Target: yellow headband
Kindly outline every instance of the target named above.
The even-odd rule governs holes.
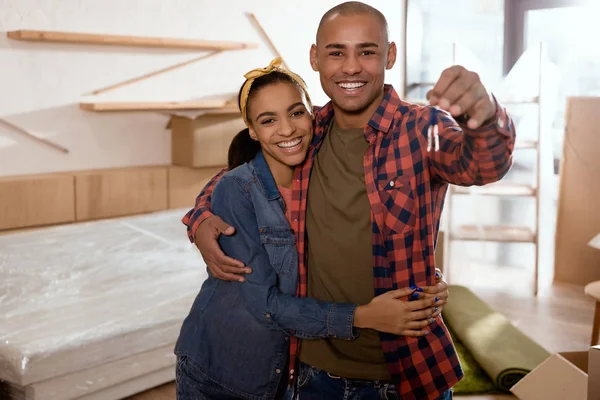
[[[286,69],[280,67],[282,62],[281,56],[271,60],[271,63],[265,68],[260,68],[254,69],[245,74],[246,81],[242,87],[240,99],[240,109],[242,117],[247,126],[250,127],[250,123],[247,118],[247,102],[251,87],[255,79],[269,74],[272,72],[277,71],[285,74],[291,77],[303,90],[309,107],[309,112],[312,112],[312,105],[305,82],[300,76]]]

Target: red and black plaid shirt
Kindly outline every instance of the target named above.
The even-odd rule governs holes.
[[[507,173],[511,165],[515,136],[514,125],[506,110],[498,102],[496,116],[490,123],[473,131],[460,125],[446,113],[430,106],[420,106],[402,101],[391,86],[386,85],[384,99],[363,131],[370,146],[364,156],[365,181],[371,209],[373,248],[374,295],[379,295],[387,291],[412,285],[425,286],[435,285],[435,262],[434,253],[445,196],[449,184],[468,186],[485,184],[497,181]],[[419,338],[380,334],[382,346],[392,379],[402,399],[436,399],[461,379],[463,374],[453,343],[440,315],[430,327],[430,334]],[[296,234],[299,257],[299,284],[296,295],[304,298],[307,294],[307,258],[306,214],[309,179],[315,158],[334,113],[329,102],[324,108],[315,108],[315,135],[306,160],[295,172],[293,186],[293,202],[291,206],[291,223]],[[183,217],[191,242],[200,223],[210,215],[211,191],[224,170],[209,182],[197,199],[195,208]],[[437,124],[439,129],[439,151],[427,151],[427,132],[430,124]],[[293,378],[301,340],[292,337],[290,352],[290,373]]]

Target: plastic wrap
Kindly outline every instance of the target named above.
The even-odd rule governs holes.
[[[0,379],[19,385],[26,385],[100,365],[173,344],[176,340],[182,323],[202,283],[207,277],[206,266],[196,248],[188,241],[181,217],[186,210],[172,210],[147,215],[46,228],[33,231],[0,235]]]

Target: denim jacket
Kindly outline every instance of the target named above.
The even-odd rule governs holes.
[[[278,389],[287,379],[289,336],[293,335],[303,339],[330,338],[354,339],[359,331],[352,326],[356,304],[331,303],[309,298],[295,298],[298,275],[298,259],[295,236],[285,216],[285,205],[263,155],[260,151],[253,160],[226,173],[215,186],[212,197],[212,212],[234,227],[236,232],[231,236],[221,235],[219,241],[221,248],[227,255],[243,262],[252,269],[252,273],[246,275],[246,283],[223,281],[210,275],[203,284],[182,327],[175,351],[178,356],[185,356],[195,364],[197,373],[222,387],[225,395],[250,399],[274,399]]]

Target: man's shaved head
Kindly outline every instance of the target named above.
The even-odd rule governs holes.
[[[314,71],[318,71],[323,90],[332,101],[335,112],[336,123],[341,127],[365,127],[384,97],[385,71],[391,69],[395,63],[397,52],[396,44],[389,41],[387,20],[382,13],[373,7],[358,1],[351,1],[340,4],[326,12],[322,18],[317,31],[317,42],[311,46],[310,54],[311,64]]]
[[[338,16],[369,15],[377,19],[381,26],[384,36],[385,42],[388,42],[388,25],[385,16],[377,9],[367,4],[357,1],[348,1],[340,4],[332,8],[324,14],[319,23],[316,40],[318,46],[319,40],[319,35],[324,24]]]

